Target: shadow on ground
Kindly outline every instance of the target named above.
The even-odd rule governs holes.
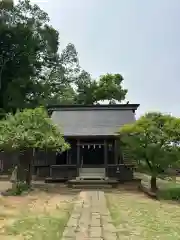
[[[127,192],[128,193],[132,193],[141,194],[142,196],[142,192],[139,188],[139,185],[136,183],[125,183],[123,184],[119,184],[117,188],[115,188],[105,189],[105,192],[109,193],[111,192],[116,193],[118,194]]]
[[[32,185],[33,189],[38,191],[51,193],[56,194],[73,195],[78,195],[76,194],[80,192],[80,190],[78,189],[68,188],[65,184],[61,183],[47,183],[36,181],[32,183]]]
[[[43,181],[34,181],[33,180],[32,185],[33,190],[47,193],[47,192],[51,194],[56,194],[67,195],[77,195],[77,193],[81,190],[77,189],[72,189],[68,188],[65,184],[61,183],[46,183]],[[0,192],[4,192],[12,188],[12,183],[10,182],[8,177],[2,177],[4,178],[0,178]]]

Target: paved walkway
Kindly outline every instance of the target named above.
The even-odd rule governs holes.
[[[116,229],[113,225],[111,217],[106,205],[106,200],[103,191],[92,191],[86,190],[88,191],[81,191],[79,195],[79,199],[75,205],[73,211],[66,227],[63,234],[62,240],[117,240]]]

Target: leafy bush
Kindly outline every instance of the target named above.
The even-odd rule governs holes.
[[[159,199],[170,200],[180,200],[180,187],[174,187],[172,188],[162,189],[158,191],[158,197]]]
[[[29,192],[31,189],[26,183],[22,182],[18,182],[13,188],[7,190],[7,192],[3,195],[16,196],[21,195],[25,192]]]

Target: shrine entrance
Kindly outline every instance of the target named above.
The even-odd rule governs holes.
[[[82,144],[80,147],[80,163],[81,167],[93,166],[95,167],[104,165],[104,144]]]
[[[80,179],[105,179],[105,175],[106,169],[105,171],[104,152],[104,145],[103,143],[99,143],[95,142],[97,143],[84,143],[80,144],[80,162],[79,175]]]

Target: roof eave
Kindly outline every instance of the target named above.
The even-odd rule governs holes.
[[[71,110],[75,111],[80,110],[133,110],[135,111],[141,105],[139,104],[105,104],[101,105],[48,105],[47,107],[48,111],[57,111],[61,110],[66,111]]]

